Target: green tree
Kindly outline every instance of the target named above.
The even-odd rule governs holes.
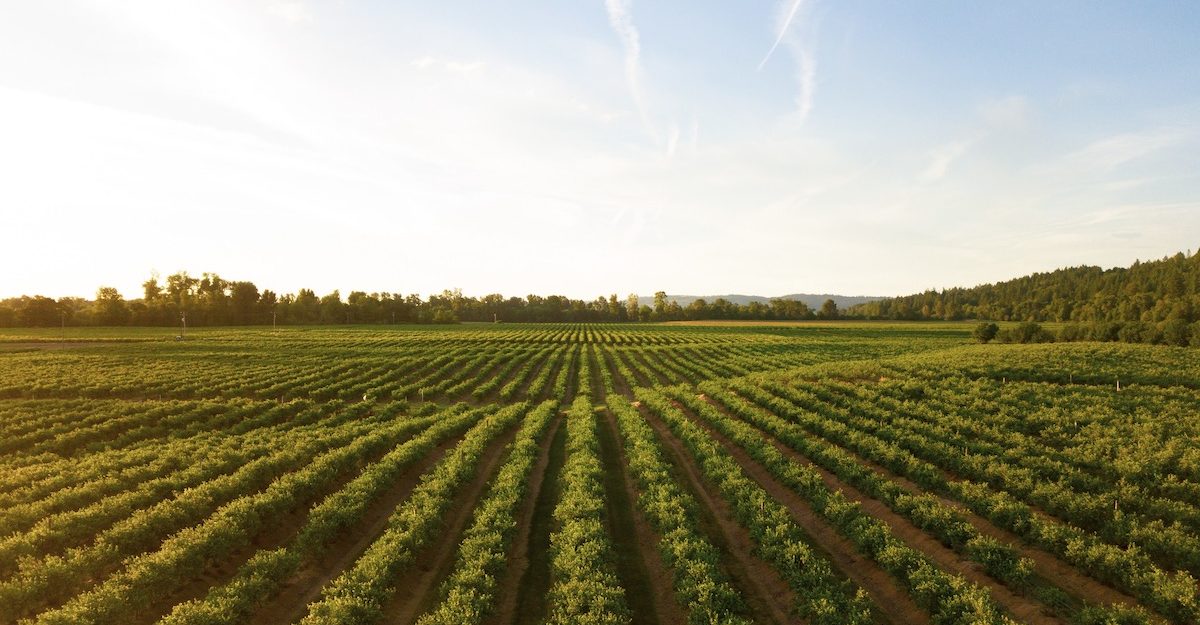
[[[995,338],[999,330],[998,324],[988,322],[977,324],[973,331],[973,337],[980,343],[986,344]]]
[[[608,321],[618,321],[622,319],[625,312],[624,308],[620,305],[618,297],[616,293],[614,293],[609,296],[607,304]]]
[[[244,325],[252,324],[262,319],[256,319],[256,311],[260,296],[257,286],[251,282],[245,281],[237,281],[229,283],[229,297],[233,324]]]
[[[338,289],[320,299],[319,307],[320,313],[319,321],[323,324],[343,324],[347,322],[345,306],[342,301]]]
[[[312,289],[302,289],[299,290],[294,299],[290,304],[290,316],[295,323],[308,324],[317,323],[320,319],[321,313],[320,300]]]
[[[60,305],[54,300],[40,295],[31,297],[21,297],[18,303],[17,319],[22,326],[37,327],[45,327],[58,326],[62,321]]]
[[[654,295],[654,306],[653,311],[655,320],[663,320],[667,313],[667,307],[668,305],[666,293],[663,291],[657,291]]]
[[[822,305],[818,317],[822,319],[836,319],[840,315],[836,303],[833,299],[826,299]]]
[[[129,321],[130,311],[124,299],[117,289],[112,287],[99,287],[94,304],[94,313],[96,320],[100,325],[111,326],[123,325]]]

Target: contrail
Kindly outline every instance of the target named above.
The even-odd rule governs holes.
[[[804,1],[805,0],[792,0],[792,4],[785,17],[778,29],[777,37],[773,44],[758,66],[756,71],[760,71],[783,40],[788,30]]]
[[[660,136],[649,120],[645,105],[640,83],[640,38],[629,11],[630,0],[605,0],[605,5],[611,26],[621,41],[625,52],[625,67],[627,82],[641,121],[647,132],[656,143],[660,143]]]

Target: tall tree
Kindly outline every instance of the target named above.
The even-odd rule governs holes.
[[[130,311],[123,297],[115,287],[99,287],[94,304],[94,314],[98,324],[108,326],[117,326],[126,324],[130,316]]]
[[[833,299],[827,299],[822,305],[818,316],[823,319],[835,319],[839,316],[839,312],[836,303]]]

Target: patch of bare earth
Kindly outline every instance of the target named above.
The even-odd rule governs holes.
[[[391,601],[385,606],[383,623],[390,625],[409,625],[416,622],[417,618],[435,604],[438,598],[438,585],[448,576],[454,565],[463,534],[471,520],[476,506],[505,458],[508,445],[515,437],[519,428],[513,427],[489,445],[471,482],[456,495],[447,512],[436,538],[419,553],[414,564],[401,574],[394,585],[396,592]]]
[[[758,430],[761,435],[786,457],[793,462],[807,466],[818,472],[827,488],[840,492],[849,500],[859,504],[863,511],[885,523],[894,535],[907,545],[923,553],[942,569],[960,575],[979,586],[987,589],[1000,606],[1022,621],[1034,625],[1062,625],[1063,621],[1053,615],[1048,607],[1033,599],[1017,593],[985,573],[980,565],[960,555],[889,508],[886,504],[863,493],[765,432]],[[770,476],[768,471],[742,451],[738,458],[740,464],[755,463],[765,476]],[[722,443],[728,447],[735,446],[733,442],[722,437]],[[803,500],[800,496],[788,489],[796,499]],[[709,403],[720,408],[714,401]]]
[[[232,580],[241,566],[260,550],[272,550],[283,546],[298,534],[306,521],[312,504],[337,491],[358,475],[358,471],[353,468],[344,471],[330,484],[312,496],[296,504],[288,511],[274,517],[271,524],[258,532],[247,545],[238,548],[221,560],[207,566],[194,577],[173,591],[156,597],[151,606],[139,613],[140,619],[128,624],[153,623],[166,614],[177,604],[204,596],[210,588],[224,584]],[[362,466],[376,461],[386,453],[386,448],[363,462]],[[408,440],[411,434],[403,439]]]
[[[435,464],[463,438],[458,436],[442,442],[410,467],[370,506],[357,524],[342,531],[337,539],[328,545],[318,559],[305,565],[284,584],[282,590],[259,608],[249,619],[250,623],[263,625],[295,622],[305,615],[308,605],[319,598],[322,588],[355,562],[384,530],[394,509],[407,499],[426,471]]]
[[[952,508],[981,533],[1010,545],[1022,556],[1034,561],[1036,574],[1044,578],[1074,597],[1091,604],[1119,604],[1133,607],[1139,605],[1136,599],[1097,580],[1088,576],[1077,568],[1064,562],[1048,552],[1028,544],[1018,535],[996,526],[985,518],[974,513],[962,503],[935,493],[929,493],[910,480],[891,471],[885,467],[862,457],[847,449],[838,447],[845,453],[858,462],[913,494],[932,494],[944,505]]]
[[[565,453],[565,429],[561,428],[562,416],[556,417],[549,427],[537,462],[529,479],[528,490],[517,517],[518,529],[509,553],[509,565],[498,583],[494,613],[485,622],[489,625],[527,625],[541,622],[546,603],[544,599],[550,583],[549,537],[553,526],[552,512],[557,502],[557,479],[563,464]]]
[[[909,624],[930,622],[930,615],[916,604],[899,582],[874,562],[860,554],[854,544],[818,514],[805,499],[775,479],[768,470],[752,458],[740,447],[682,406],[676,405],[695,423],[701,427],[731,455],[747,475],[763,488],[774,499],[787,508],[794,521],[801,527],[810,539],[810,544],[825,556],[837,570],[866,591],[874,603],[882,609],[876,611],[880,617],[895,623]]]
[[[630,474],[623,444],[613,414],[604,409],[599,430],[601,451],[612,535],[618,552],[619,570],[632,612],[634,625],[684,625],[688,619],[675,598],[672,572],[663,561],[659,551],[660,539],[637,507],[638,491]]]
[[[655,414],[642,410],[642,414],[658,436],[669,459],[680,472],[681,482],[701,506],[705,533],[724,556],[722,564],[734,585],[742,594],[757,622],[779,625],[804,622],[793,614],[794,595],[786,582],[773,567],[753,554],[755,547],[749,532],[736,521],[731,508],[714,486],[710,485],[685,446]]]

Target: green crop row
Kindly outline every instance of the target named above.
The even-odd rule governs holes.
[[[736,518],[750,533],[756,543],[759,555],[778,570],[797,597],[797,610],[815,625],[873,623],[871,603],[865,592],[838,578],[829,563],[815,552],[808,544],[806,534],[792,519],[787,509],[772,498],[767,492],[748,477],[734,459],[726,452],[698,425],[689,419],[660,393],[650,389],[637,389],[636,396],[639,401],[665,423],[684,444],[695,459],[707,481],[713,484],[732,508]]]
[[[470,430],[459,445],[424,476],[407,500],[392,514],[384,531],[352,566],[323,589],[321,599],[310,606],[308,615],[301,621],[306,625],[373,622],[379,619],[383,605],[394,590],[393,585],[398,573],[413,563],[418,550],[439,530],[442,515],[447,511],[455,494],[472,478],[486,449],[499,434],[510,427],[528,411],[528,403],[519,403],[499,410],[485,418]]]
[[[566,419],[566,459],[561,476],[561,494],[553,514],[557,529],[550,536],[552,583],[547,599],[549,606],[548,625],[617,625],[630,623],[630,613],[626,602],[625,591],[616,576],[614,547],[605,526],[605,506],[596,428],[596,416],[588,396],[580,395],[573,402]]]

